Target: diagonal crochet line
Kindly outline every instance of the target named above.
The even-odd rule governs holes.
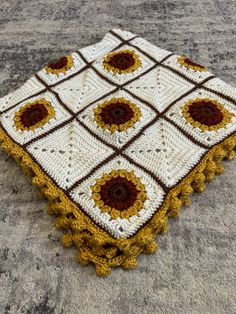
[[[67,106],[66,105],[61,99],[58,93],[51,88],[51,86],[49,86],[36,72],[35,76],[39,82],[45,86],[47,91],[48,91],[55,95],[56,98],[63,108],[72,115],[74,114],[72,110]]]
[[[141,76],[152,70],[152,67],[132,80],[129,81],[121,85],[116,84],[105,77],[98,71],[92,67],[92,62],[88,62],[85,58],[81,52],[79,52],[80,57],[83,59],[86,64],[86,66],[90,67],[104,79],[105,79],[111,84],[116,85],[116,90],[123,89],[127,92],[131,94],[132,93],[123,88],[125,85],[130,84],[133,80],[137,80]],[[123,152],[133,141],[138,139],[144,131],[154,123],[155,123],[160,116],[160,114],[159,115],[154,118],[150,123],[142,128],[138,134],[127,143],[119,150],[114,146],[112,146],[105,142],[107,146],[114,148],[116,153],[122,154]],[[53,91],[49,85],[45,82],[36,74],[35,75],[40,82],[45,85],[48,90],[54,93],[61,105],[65,108],[67,107],[62,101],[59,96],[57,92]],[[193,91],[203,84],[208,80],[214,77],[213,75],[200,83],[193,82],[195,85],[193,89],[181,96],[180,99]],[[78,116],[78,113],[73,113],[68,107],[69,111],[72,115],[72,117],[63,123],[63,126],[69,122],[74,120],[74,117]],[[167,55],[164,59],[159,62],[152,58],[156,63],[153,67],[154,67],[160,64],[170,57],[170,56],[174,54],[170,53],[172,54]],[[190,139],[195,143],[205,148],[209,148],[204,145],[200,143],[190,136]],[[189,137],[189,134],[185,132],[180,128],[173,122],[170,122],[177,127],[183,133]],[[126,41],[122,39],[122,43],[119,45],[121,46],[125,43],[127,43],[133,39],[126,40]],[[98,139],[100,137],[94,134],[90,129],[90,133]],[[168,106],[168,109],[175,103],[178,99],[177,99]],[[145,104],[153,109],[153,106],[147,102]],[[151,57],[140,49],[139,50],[151,59]],[[53,129],[53,130],[57,130],[62,124]],[[38,139],[38,137],[30,141],[30,143]],[[169,120],[167,117],[163,117],[168,121]],[[97,98],[93,103],[99,100]],[[48,134],[43,134],[42,137],[43,137]],[[114,89],[113,91],[108,94],[114,93]],[[24,144],[26,147],[29,143]],[[84,108],[79,112],[83,112]],[[160,112],[154,111],[158,114]],[[102,96],[103,99],[106,96]],[[115,34],[112,30],[111,32]],[[87,107],[92,104],[89,104]],[[167,111],[167,107],[165,111]],[[50,133],[51,129],[48,133]],[[137,48],[139,47],[134,46]],[[137,37],[139,36],[134,36]],[[88,132],[88,127],[87,130]]]
[[[176,74],[183,78],[189,82],[195,85],[198,84],[196,81],[192,80],[188,77],[182,73],[168,65],[162,63],[167,59],[173,55],[175,54],[173,53],[172,53],[159,62],[152,57],[142,49],[141,48],[136,46],[135,44],[129,43],[129,45],[140,51],[140,52],[144,54],[149,58],[155,60],[155,62],[159,64],[160,66],[170,70],[171,71]],[[236,101],[233,98],[211,88],[204,86],[202,86],[202,88],[215,94],[227,100],[235,105],[236,105]],[[112,30],[110,30],[110,34],[111,33],[115,36],[120,39],[123,39],[119,35]],[[213,76],[212,74],[211,78],[215,78],[214,74]],[[129,40],[132,41],[132,39]],[[139,37],[141,36],[136,36]]]
[[[107,146],[111,148],[115,151],[115,156],[120,155],[122,155],[123,150],[119,149],[115,146],[108,143],[103,140],[95,133],[90,130],[85,124],[80,121],[77,120],[87,131],[88,132],[97,139],[104,143]],[[161,180],[150,171],[144,167],[140,165],[138,166],[141,168],[152,176],[159,185],[162,186],[163,190],[167,192],[167,188]],[[27,146],[51,133],[52,133],[50,129],[47,133],[42,134],[26,143],[21,146],[25,148],[27,147]],[[61,127],[66,125],[67,123],[71,122],[75,119],[77,115],[72,112],[73,116],[62,124],[58,125],[59,126],[54,127],[53,131],[57,130]],[[72,187],[67,190],[70,191],[80,183],[83,181],[93,173],[94,169],[92,169],[90,173],[86,176],[75,183]],[[58,101],[62,104],[65,109],[67,107],[66,106],[60,98],[58,94],[55,92],[51,90],[49,86],[47,86],[49,91],[54,92],[57,97]],[[35,76],[40,82],[44,83],[44,81],[36,74]],[[97,169],[101,167],[104,163],[104,161],[103,160],[100,164],[95,167]],[[127,159],[129,158],[131,161],[131,158],[125,155],[122,156]],[[135,163],[134,160],[133,163]],[[95,102],[97,101],[96,99]],[[106,163],[106,158],[105,161]]]
[[[115,155],[113,156],[117,156],[117,154],[121,155],[123,152],[133,141],[138,139],[144,131],[145,130],[157,121],[158,117],[157,115],[150,123],[140,130],[140,132],[123,147],[119,150],[116,147],[105,142],[97,135],[86,127],[87,131],[89,130],[90,134],[92,134],[95,138],[99,139],[106,145],[114,149],[115,151]],[[73,184],[73,186],[69,188],[68,192],[69,191],[70,191],[77,186],[84,180],[88,177],[93,173],[94,169],[86,176],[86,177]],[[188,133],[184,132],[177,126],[179,130],[180,130],[186,135],[195,143],[202,147],[207,148],[206,146],[201,143],[200,143],[190,136]],[[159,183],[162,187],[164,191],[167,191],[167,188],[161,180],[154,175],[154,177],[155,181]],[[197,88],[208,80],[213,77],[209,77],[211,78],[208,78],[202,82],[197,84],[194,88]],[[100,164],[95,167],[97,168],[102,166],[104,162],[101,162]],[[73,117],[77,117],[78,113],[74,114],[73,112]],[[144,167],[143,166],[143,171],[145,169],[146,172],[150,172]],[[123,154],[123,157],[127,159],[127,155]],[[79,121],[82,126],[84,127],[85,125]],[[130,159],[134,164],[134,160],[129,157]],[[121,88],[115,84],[112,84],[117,86],[117,89]],[[154,107],[148,103],[149,107]],[[140,167],[142,167],[141,165],[137,164]],[[97,101],[99,100],[95,100],[93,103]],[[138,77],[134,79],[138,79]],[[46,83],[44,82],[42,81],[42,83]],[[33,140],[37,140],[37,138]],[[152,176],[153,178],[153,174],[151,174]],[[37,74],[36,77],[38,78]],[[65,103],[64,106],[66,106]],[[83,111],[82,109],[81,112]],[[74,119],[70,120],[71,121]],[[33,142],[32,140],[31,143]]]
[[[130,145],[141,136],[146,129],[152,125],[157,121],[159,117],[157,115],[150,123],[146,125],[127,143],[120,149],[118,149],[113,145],[111,145],[102,139],[96,134],[93,132],[80,121],[77,120],[82,126],[86,128],[86,130],[96,138],[103,142],[103,143],[111,148],[115,151],[115,155],[113,156],[121,155],[125,150]],[[171,121],[172,124],[176,126],[179,130],[193,142],[198,145],[205,148],[209,148],[207,146],[201,143],[196,140],[190,135],[184,131],[174,123]],[[70,191],[77,186],[84,180],[88,177],[93,173],[94,169],[93,168],[88,175],[78,181],[74,183],[72,187],[70,187],[68,191]],[[156,182],[161,185],[164,191],[167,191],[167,187],[164,184],[158,177],[154,175],[154,178]],[[213,76],[206,79],[202,82],[197,84],[194,88],[197,88],[208,80],[213,77]],[[101,162],[98,166],[102,166],[105,162]],[[31,143],[39,138],[34,138],[30,143]],[[77,113],[72,115],[75,117],[79,114]],[[123,154],[123,155],[127,160],[127,155]],[[146,172],[150,171],[143,167],[144,168]],[[71,121],[74,119],[70,119],[69,123]],[[133,158],[131,162],[134,162]],[[152,107],[150,104],[148,106]],[[29,144],[28,142],[25,146]],[[175,103],[173,102],[172,106]],[[185,96],[185,94],[181,96]],[[167,121],[170,119],[166,119]],[[187,92],[190,93],[191,91]],[[97,100],[93,101],[96,102]],[[138,166],[142,167],[141,165]],[[57,129],[60,127],[56,128]],[[97,170],[97,165],[96,168]]]
[[[82,212],[92,221],[96,224],[96,221],[91,217],[87,214],[83,207],[78,200],[76,201],[73,199],[68,190],[67,191],[62,189],[54,178],[49,174],[47,170],[43,168],[41,164],[38,163],[36,158],[28,151],[25,151],[33,161],[48,177],[59,190],[63,191],[68,198],[74,203],[75,203]],[[180,179],[179,180],[176,184],[169,189],[169,192],[177,187],[180,183],[184,181],[194,169],[198,167],[210,151],[206,151],[195,165],[192,166],[188,173],[186,173],[184,177]],[[0,127],[14,144],[18,147],[20,147],[19,143],[10,135],[4,127],[2,124]],[[233,131],[227,136],[228,137],[221,140],[212,147],[211,149],[219,145],[224,142],[227,138],[230,138],[234,133],[235,135],[235,131]],[[152,219],[156,212],[142,225],[142,228],[146,226]],[[101,229],[107,233],[112,237],[113,237],[103,226],[99,226],[100,230]],[[108,157],[104,163],[109,161],[109,160],[113,158],[113,154]],[[137,234],[140,229],[138,229],[135,234],[127,238],[127,239]],[[163,203],[158,207],[161,208],[164,202],[165,198],[164,196]]]
[[[199,164],[200,166],[203,161],[204,164],[204,160],[203,158],[207,157],[207,154],[212,152],[210,151],[209,150],[210,145],[205,153],[200,159],[184,177],[180,179],[179,180],[174,186],[172,186],[169,192],[171,193],[169,194],[164,196],[163,203],[165,199],[166,200],[169,200],[169,196],[171,195],[173,196],[175,192],[173,189],[176,187],[176,185],[178,190],[177,191],[181,192],[181,189],[184,188],[184,183],[185,185],[184,179],[188,177],[190,174],[190,177],[194,177],[192,173],[193,170],[195,175],[196,172],[198,174],[199,169],[198,168]],[[93,218],[88,215],[85,211],[85,208],[82,207],[80,203],[80,199],[79,201],[75,201],[73,200],[71,195],[67,191],[63,191],[63,190],[56,182],[55,186],[58,186],[61,191],[74,203],[77,205],[78,205],[79,211],[80,212],[86,214],[83,216],[87,216],[89,218],[89,222],[88,224],[92,229],[91,225],[94,223],[97,225]],[[155,225],[157,228],[157,221],[153,216],[157,213],[161,211],[162,211],[162,208],[163,202],[156,210],[154,214],[152,215],[148,221],[147,221],[139,228],[138,229],[136,233],[129,237],[127,237],[127,239],[131,238],[138,233],[141,229],[141,233],[143,231],[142,229],[153,219],[154,222],[155,220]],[[167,117],[164,116],[167,111],[167,110],[166,111],[159,114],[156,112],[155,111],[156,115],[154,119],[156,119],[156,121],[161,117],[167,120],[168,122],[168,119],[171,120]],[[99,265],[100,266],[103,262],[101,258],[95,253],[93,256],[94,256],[94,259],[96,259],[96,265]],[[106,230],[104,226],[101,226],[99,225],[98,229],[101,229],[105,231],[107,235],[107,238],[110,234],[112,238],[112,236],[108,230]],[[35,159],[35,168],[37,165],[41,168],[39,169],[43,169],[43,173],[47,174],[47,173],[40,164],[37,163]],[[70,204],[70,206],[69,203],[64,207],[69,207],[67,208],[71,210],[74,208],[73,204]],[[68,119],[72,121],[75,119],[79,120],[77,116],[73,114],[73,116]],[[122,146],[121,150],[120,155],[124,157],[125,159],[125,153],[122,149],[124,148]],[[113,158],[113,155],[117,154],[117,147],[116,150],[112,155],[107,158]],[[170,211],[171,212],[171,208],[169,207],[166,212],[166,216],[168,216],[168,212]],[[219,144],[220,143],[224,141],[226,139],[223,139],[223,140],[212,146],[218,146]],[[72,235],[71,234],[73,229],[68,230],[68,234],[70,233],[72,239]],[[50,182],[50,177],[48,174],[48,178],[46,181]],[[169,122],[176,126],[177,127],[178,127],[173,121]],[[118,90],[121,89],[125,90],[125,88],[116,88],[114,88]],[[193,87],[198,90],[199,86],[198,86]],[[180,100],[176,99],[174,102],[175,103]],[[95,230],[93,234],[97,235],[97,230],[95,233]],[[186,96],[182,95],[181,97],[181,99]],[[170,107],[173,106],[173,102],[170,105]],[[58,191],[58,195],[60,195],[60,193],[62,192]],[[120,256],[120,252],[118,252],[119,258]],[[20,146],[19,145],[16,141],[16,145]],[[102,243],[106,245],[105,241]],[[29,154],[26,150],[25,153]],[[203,84],[207,82],[201,82]],[[207,88],[206,88],[206,90],[211,90]],[[139,167],[140,167],[137,163],[136,165]],[[155,234],[152,234],[153,238]],[[134,244],[138,244],[138,240],[137,239],[137,243]],[[85,248],[89,250],[89,248],[87,247]],[[91,262],[93,258],[91,256]],[[139,100],[142,101],[141,97]],[[43,137],[46,135],[44,134],[42,137]],[[131,162],[135,164],[132,160]],[[177,186],[180,183],[180,186]],[[172,213],[173,214],[174,214],[174,210]],[[148,235],[148,233],[144,234],[147,235]],[[227,137],[228,138],[230,135],[227,136]],[[118,152],[119,154],[119,150],[118,148]],[[95,245],[94,248],[96,249]],[[147,104],[146,104],[147,106],[149,105]],[[88,128],[86,125],[85,128],[87,127]],[[97,135],[96,135],[96,136],[100,137]],[[197,171],[197,172],[195,171],[196,169]],[[72,227],[72,225],[69,226]],[[142,251],[138,252],[141,253],[141,252]],[[67,123],[66,121],[65,124]],[[214,152],[214,147],[213,150]]]
[[[0,110],[0,114],[3,114],[7,112],[15,107],[16,107],[21,103],[28,100],[29,99],[33,97],[39,96],[40,95],[47,91],[47,88],[45,88],[40,91],[27,97],[13,105],[9,107],[8,108],[1,111]]]
[[[137,79],[141,77],[145,74],[152,70],[152,68],[149,69],[132,80],[129,81],[121,85],[117,84],[113,82],[108,79],[95,69],[93,67],[89,67],[96,72],[98,72],[101,78],[105,79],[111,84],[115,87],[114,90],[111,91],[90,103],[77,112],[75,113],[71,111],[65,103],[63,103],[61,99],[59,99],[64,108],[68,108],[70,112],[73,117],[76,117],[85,110],[93,104],[98,101],[112,94],[121,89],[124,89],[127,93],[132,93],[125,89],[124,88],[124,86],[129,84],[132,81]],[[51,89],[51,84],[50,86],[41,78],[40,78],[38,74],[35,74],[35,76],[45,87],[45,91],[48,90],[56,94],[57,98],[59,98],[59,97],[58,93]],[[31,143],[42,137],[42,135],[38,135],[40,136],[36,137],[28,142],[23,145],[26,146]],[[56,130],[61,126],[57,125],[52,129],[44,134],[48,134]],[[155,107],[147,102],[146,101],[146,105],[147,105],[156,112],[158,112],[159,113],[157,109],[154,109]],[[87,64],[85,65],[88,66],[92,63],[88,63],[88,62],[81,53],[80,54],[81,58],[84,57],[83,58]],[[168,58],[171,55],[167,55],[163,60]],[[74,119],[71,118],[67,121],[69,122]],[[64,122],[63,124],[62,126],[64,126]],[[153,69],[155,66],[154,64]],[[138,98],[137,96],[134,97]],[[145,102],[144,100],[141,101]]]
[[[90,176],[98,169],[102,167],[108,160],[110,161],[112,156],[112,159],[118,156],[122,156],[126,159],[133,163],[137,166],[141,168],[152,176],[158,184],[162,187],[165,192],[167,192],[169,188],[155,175],[152,173],[147,169],[138,163],[137,163],[130,157],[123,153],[130,145],[142,135],[144,131],[156,122],[159,118],[157,115],[153,120],[152,120],[146,125],[128,142],[121,148],[118,149],[118,148],[113,145],[111,145],[106,142],[86,126],[86,130],[90,132],[93,136],[97,138],[106,145],[110,146],[109,147],[114,149],[115,151],[112,155],[105,159],[98,165],[91,170],[88,174],[79,180],[74,183],[67,191],[70,192]],[[199,142],[193,137],[183,130],[177,125],[167,117],[165,117],[166,121],[168,121],[174,125],[179,130],[188,138],[194,143],[206,149],[209,149],[209,147]],[[77,120],[84,128],[85,126],[80,120]],[[210,79],[209,77],[208,80]],[[185,96],[184,94],[183,97]]]
[[[118,148],[108,143],[101,138],[95,133],[86,126],[81,121],[77,119],[77,120],[82,126],[86,128],[87,131],[96,138],[98,139],[106,145],[107,145],[115,151],[115,152],[116,153],[112,154],[113,158],[117,157],[118,156],[122,156],[127,159],[131,162],[134,163],[152,176],[158,184],[162,187],[164,191],[168,191],[169,188],[156,176],[147,169],[138,163],[137,163],[130,157],[123,153],[130,145],[142,135],[144,131],[156,122],[159,118],[157,115],[153,120],[152,120],[146,125],[128,142],[121,148]],[[75,188],[80,184],[86,179],[94,173],[94,171],[101,167],[106,163],[108,158],[110,161],[110,156],[107,158],[98,165],[91,170],[84,178],[82,178],[73,184],[68,190],[68,192],[72,191]],[[194,143],[206,149],[209,149],[209,146],[205,145],[198,141],[193,137],[183,130],[176,124],[167,117],[164,117],[166,121],[170,122],[173,125],[179,130],[188,138]],[[195,89],[197,88],[213,77],[213,76],[206,79],[200,83],[196,86],[193,88]],[[181,98],[185,97],[184,93]]]
[[[125,40],[113,31],[111,30],[108,32],[112,33],[115,36],[120,40],[122,40],[122,42],[117,46],[110,51],[112,51],[116,50],[124,44],[128,44],[139,50],[141,52],[145,54],[151,59],[153,59],[150,55],[145,52],[140,48],[129,42],[132,41],[134,38],[141,37],[137,35],[133,37],[128,40]],[[196,84],[196,82],[190,79],[186,76],[180,72],[167,65],[161,64],[162,63],[171,56],[175,54],[171,53],[169,54],[171,55],[167,55],[164,59],[159,62],[156,59],[155,62],[164,67],[170,70],[188,81],[193,84]],[[49,86],[53,87],[62,83],[63,82],[68,80],[79,74],[89,68],[90,66],[94,61],[90,62],[89,63],[86,59],[82,59],[87,62],[86,63],[86,64],[83,68],[64,79],[54,84],[53,84]],[[231,97],[224,94],[208,87],[203,86],[204,89],[213,93],[227,100],[235,105],[236,105],[236,101],[232,98]],[[32,97],[39,95],[47,90],[45,88],[41,91],[36,93],[31,95],[32,96],[27,97],[19,102],[0,112],[0,113],[4,113],[18,105],[22,102]],[[79,50],[76,52],[80,54]]]
[[[95,61],[88,62],[87,60],[83,59],[85,62],[85,66],[79,70],[69,76],[68,77],[61,80],[60,81],[50,85],[48,85],[45,81],[43,85],[45,86],[45,83],[48,87],[49,86],[52,88],[56,86],[61,84],[63,82],[69,80],[74,77],[78,75],[90,67],[90,65]],[[39,95],[47,91],[47,88],[45,88],[40,91],[27,97],[13,105],[6,109],[2,111],[0,111],[0,113],[5,113],[10,110],[17,106],[22,102],[27,100],[31,98]],[[123,45],[123,42],[122,42],[117,46],[112,50],[112,51],[118,48]],[[139,36],[134,36],[134,37],[129,40],[131,40]],[[76,51],[76,53],[80,55],[79,51]],[[128,39],[127,42],[129,41]]]
[[[86,175],[77,181],[68,189],[67,188],[67,192],[70,192],[80,184],[92,175],[95,171],[99,169],[109,161],[119,156],[123,157],[127,160],[139,167],[144,171],[150,175],[163,189],[164,191],[168,191],[169,189],[153,172],[147,169],[143,166],[136,162],[130,157],[126,155],[122,152],[124,152],[123,146],[122,148],[117,148],[117,147],[106,142],[102,139],[96,134],[88,128],[85,124],[80,121],[77,120],[90,134],[106,145],[113,149],[114,152],[109,156],[103,160],[89,171]]]

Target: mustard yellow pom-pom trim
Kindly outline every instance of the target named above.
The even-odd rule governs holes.
[[[119,266],[125,269],[131,269],[137,266],[137,256],[141,253],[154,253],[157,247],[155,239],[155,235],[167,232],[168,228],[168,219],[171,217],[178,217],[182,205],[189,204],[189,197],[193,191],[202,192],[205,187],[205,181],[209,181],[213,180],[215,175],[223,173],[224,168],[221,161],[225,159],[231,160],[234,156],[234,151],[236,144],[236,133],[230,136],[220,143],[214,146],[197,166],[176,186],[168,193],[163,204],[148,223],[144,226],[132,237],[125,239],[126,238],[115,239],[96,225],[79,209],[77,205],[68,198],[62,190],[58,188],[25,151],[21,147],[11,140],[4,130],[0,127],[0,141],[2,149],[12,156],[25,172],[25,173],[31,177],[32,183],[38,187],[41,195],[50,200],[46,211],[57,216],[55,227],[65,230],[61,240],[62,244],[66,247],[76,246],[78,250],[77,259],[81,265],[88,265],[90,262],[95,264],[97,274],[103,276],[107,275],[111,272],[111,268]]]
[[[142,63],[140,58],[136,53],[134,50],[126,49],[125,50],[121,50],[112,52],[105,56],[102,63],[104,67],[107,71],[112,72],[115,74],[125,74],[133,72],[138,68],[140,67]],[[119,69],[109,64],[109,61],[115,56],[120,54],[122,53],[127,53],[131,54],[135,61],[135,62],[133,65],[126,69]]]
[[[204,66],[198,65],[189,64],[186,60],[187,59],[189,59],[185,56],[179,56],[177,59],[178,63],[182,66],[186,68],[191,69],[197,72],[206,72],[207,70]]]
[[[99,208],[103,212],[108,213],[112,219],[122,218],[126,218],[126,219],[138,214],[138,212],[142,209],[147,198],[145,187],[141,182],[139,178],[135,175],[133,171],[128,171],[124,169],[120,169],[118,170],[113,170],[109,173],[104,175],[99,179],[97,179],[95,184],[91,187],[92,193],[92,197],[95,203]],[[99,193],[101,191],[101,187],[106,184],[109,180],[113,178],[117,178],[119,176],[125,178],[134,184],[136,188],[139,192],[137,195],[137,199],[134,204],[125,210],[120,211],[107,205],[103,202]]]
[[[117,98],[113,98],[109,100],[107,100],[100,104],[95,108],[93,110],[94,115],[94,119],[98,126],[105,130],[108,130],[112,133],[117,132],[115,131],[121,132],[125,131],[130,128],[134,126],[137,121],[139,121],[142,115],[141,111],[138,106],[128,99],[126,99],[123,97],[119,97]],[[130,120],[124,123],[117,125],[119,124],[107,124],[103,121],[101,115],[103,107],[104,108],[112,103],[116,103],[119,102],[127,104],[132,110],[134,115],[133,116]]]
[[[227,124],[231,122],[232,117],[236,116],[235,115],[235,114],[230,112],[226,109],[225,108],[223,104],[216,100],[208,98],[196,98],[188,101],[182,108],[182,113],[187,122],[191,124],[193,127],[201,129],[203,131],[215,131],[221,128],[225,128]],[[216,107],[220,110],[223,115],[223,120],[219,123],[215,125],[209,126],[199,123],[201,122],[196,121],[190,116],[189,109],[192,103],[193,103],[200,101],[208,101],[216,105]]]
[[[47,73],[56,74],[54,75],[59,75],[61,73],[65,74],[66,72],[74,66],[74,60],[72,56],[70,55],[65,56],[67,59],[67,64],[63,67],[59,69],[54,69],[50,67],[50,65],[45,66],[44,68]]]
[[[35,129],[41,127],[45,124],[51,119],[55,116],[55,110],[52,105],[49,101],[43,98],[39,99],[37,99],[37,100],[33,102],[29,102],[24,105],[25,106],[20,107],[19,111],[16,112],[13,119],[14,120],[14,124],[17,129],[24,131],[34,130]],[[43,104],[47,111],[47,116],[38,122],[33,125],[29,127],[24,126],[24,125],[21,121],[21,117],[24,112],[29,108],[36,104]]]

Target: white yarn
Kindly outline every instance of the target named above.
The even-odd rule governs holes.
[[[104,36],[100,42],[82,48],[77,52],[72,53],[73,65],[66,73],[54,74],[45,72],[45,68],[37,73],[39,80],[34,76],[18,89],[0,99],[1,125],[13,140],[25,147],[26,151],[32,155],[41,167],[56,183],[61,189],[67,191],[71,197],[97,224],[105,229],[116,238],[132,236],[156,212],[164,200],[166,193],[164,186],[169,190],[182,180],[210,148],[231,134],[236,130],[236,89],[217,78],[212,78],[196,90],[194,86],[213,75],[209,71],[201,72],[186,68],[178,63],[178,56],[156,46],[130,32],[114,28]],[[143,207],[138,214],[126,219],[112,219],[110,215],[101,211],[92,198],[91,187],[104,173],[108,173],[115,169],[133,170],[146,189],[147,197]],[[187,101],[195,98],[210,98],[218,101],[231,113],[235,115],[226,127],[213,131],[203,131],[187,122],[182,113],[182,108]],[[141,113],[141,117],[133,126],[122,132],[111,132],[102,128],[95,122],[93,109],[106,100],[123,97],[136,105]],[[50,101],[55,110],[55,116],[44,125],[31,131],[23,131],[16,128],[13,117],[23,105],[41,98]],[[103,59],[110,51],[121,51],[125,49],[134,50],[141,60],[141,66],[131,73],[117,75],[103,67]],[[114,151],[121,149],[123,154],[110,158]],[[88,62],[92,62],[92,68],[85,67]],[[47,85],[52,86],[50,90],[46,91]],[[126,144],[136,137],[130,145]],[[107,163],[99,165],[108,158]],[[126,41],[122,47],[122,39]],[[116,84],[124,86],[120,89]],[[217,91],[225,96],[218,95]],[[157,116],[163,113],[162,118]],[[185,97],[180,97],[188,93]]]

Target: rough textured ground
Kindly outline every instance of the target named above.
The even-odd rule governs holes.
[[[38,313],[47,314],[52,313],[81,314],[162,313],[231,314],[236,312],[236,196],[235,161],[225,163],[226,167],[225,173],[210,185],[205,193],[193,197],[191,206],[182,210],[180,219],[170,221],[170,230],[168,234],[159,237],[159,249],[156,254],[140,256],[138,269],[129,272],[118,269],[107,278],[97,277],[92,266],[83,269],[75,260],[75,249],[65,250],[59,243],[60,234],[53,226],[54,219],[43,211],[45,201],[36,196],[35,190],[10,157],[1,151],[0,156],[0,298],[0,313]],[[180,0],[160,1],[137,0],[103,1],[77,0],[66,1],[60,0],[1,0],[0,8],[0,97],[19,86],[34,72],[54,58],[100,40],[110,28],[119,27],[143,36],[152,42],[169,50],[185,53],[207,66],[217,75],[229,83],[236,85],[236,8],[234,0]]]

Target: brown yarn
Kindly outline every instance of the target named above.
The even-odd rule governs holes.
[[[126,52],[122,52],[118,54],[116,54],[110,58],[110,59],[108,62],[109,65],[120,70],[125,70],[131,67],[135,64],[135,59],[131,53]]]
[[[205,125],[210,126],[218,124],[222,121],[224,117],[221,111],[217,106],[217,105],[213,103],[210,101],[206,101],[200,100],[202,101],[197,101],[192,103],[189,107],[188,111],[193,120],[197,121],[200,123]]]
[[[130,181],[125,178],[119,177],[115,178],[113,178],[106,182],[106,184],[101,187],[100,195],[105,204],[114,208],[121,211],[126,209],[133,205],[136,199],[138,192],[134,183]]]
[[[134,116],[134,112],[133,111],[127,103],[118,102],[116,103],[112,103],[103,108],[101,113],[100,116],[102,117],[102,121],[103,121],[107,124],[114,124],[119,125],[124,123],[130,120]]]
[[[67,65],[68,61],[67,57],[65,56],[61,58],[54,63],[51,63],[47,66],[54,70],[57,69],[61,69]]]
[[[43,105],[45,104],[37,103],[25,109],[20,118],[21,122],[24,127],[29,127],[34,125],[45,118],[48,114],[47,108]]]

